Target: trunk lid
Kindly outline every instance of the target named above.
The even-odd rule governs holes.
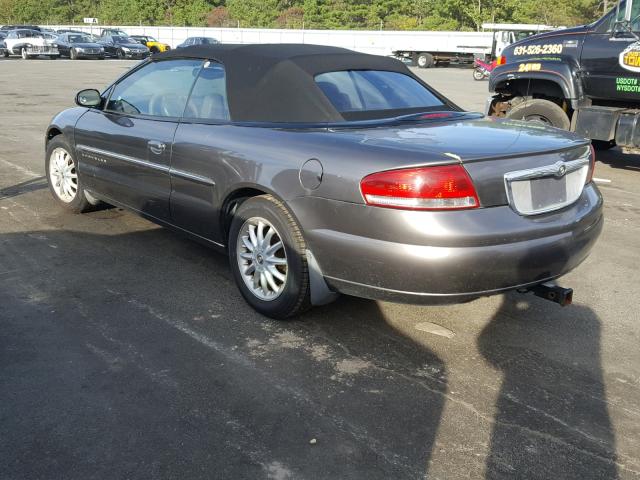
[[[390,168],[401,168],[440,163],[461,163],[469,173],[477,191],[481,206],[486,207],[509,204],[509,200],[505,186],[505,175],[513,172],[534,169],[577,160],[589,153],[589,142],[569,132],[529,122],[485,118],[481,119],[429,122],[386,127],[334,131],[359,137],[359,143],[372,147],[397,152],[406,152],[405,163],[398,164],[397,159]]]

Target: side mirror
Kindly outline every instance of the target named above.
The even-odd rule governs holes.
[[[632,20],[632,16],[633,0],[627,0],[625,6],[624,16],[624,20],[627,22],[631,22]]]
[[[95,107],[100,106],[102,102],[102,98],[99,91],[94,89],[86,89],[77,93],[75,100],[76,104],[83,107]]]

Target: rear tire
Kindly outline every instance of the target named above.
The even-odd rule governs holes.
[[[58,135],[49,141],[46,149],[45,166],[46,176],[51,194],[60,206],[66,210],[75,213],[83,213],[92,209],[92,205],[88,200],[85,194],[81,177],[77,167],[77,162],[72,149],[66,140],[62,135]]]
[[[562,108],[556,104],[548,100],[540,99],[530,99],[522,102],[516,105],[506,112],[506,117],[517,120],[535,121],[568,131],[570,127],[570,122],[569,118]]]
[[[417,58],[416,62],[418,67],[421,68],[430,68],[434,66],[434,59],[432,55],[428,53],[420,53]]]
[[[276,319],[286,319],[302,313],[310,307],[310,289],[305,242],[298,224],[282,202],[270,195],[262,195],[245,200],[237,209],[231,222],[228,240],[228,249],[231,268],[238,288],[249,305],[263,315]],[[271,253],[269,248],[276,248],[279,241],[282,246]],[[264,244],[259,241],[261,237],[266,239]],[[263,282],[262,274],[266,275]],[[261,222],[262,228],[258,226]]]

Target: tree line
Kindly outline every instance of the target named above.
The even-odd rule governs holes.
[[[83,17],[95,17],[104,25],[163,25],[188,26],[335,29],[434,30],[478,30],[483,22],[508,23],[539,23],[558,26],[569,26],[590,22],[602,15],[605,9],[614,7],[614,0],[0,0],[0,24],[21,23],[50,24],[63,24],[82,23]]]

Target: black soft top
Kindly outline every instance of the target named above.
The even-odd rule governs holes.
[[[316,74],[346,70],[378,70],[398,72],[410,76],[426,87],[402,62],[388,57],[364,54],[341,48],[306,44],[214,44],[210,45],[197,45],[168,51],[153,57],[158,59],[179,58],[200,58],[218,61],[224,65],[226,78],[228,100],[231,119],[240,122],[329,123],[345,121],[343,117],[330,102],[313,80]],[[441,97],[444,104],[448,104],[447,100]]]

